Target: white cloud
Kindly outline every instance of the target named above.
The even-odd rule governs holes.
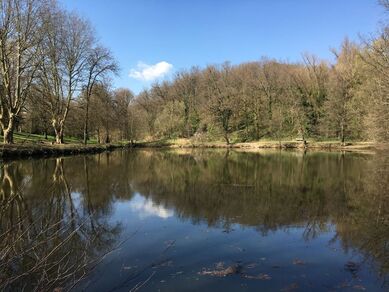
[[[134,199],[132,200],[130,208],[137,212],[141,218],[145,218],[150,216],[154,216],[166,219],[173,216],[173,211],[166,208],[160,205],[155,204],[152,200],[143,198],[139,195],[136,195]]]
[[[173,68],[173,65],[167,62],[163,61],[162,61],[153,65],[149,65],[142,62],[138,62],[136,69],[131,69],[129,75],[129,77],[139,80],[144,81],[151,81],[164,76],[165,75]]]

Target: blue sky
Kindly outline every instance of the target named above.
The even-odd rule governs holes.
[[[326,59],[332,58],[329,48],[338,47],[345,36],[357,41],[359,34],[367,34],[376,30],[379,21],[384,18],[384,13],[377,0],[216,0],[140,0],[136,1],[124,0],[59,0],[66,8],[76,11],[90,20],[103,44],[111,49],[121,67],[120,75],[114,78],[114,87],[128,87],[136,93],[156,80],[169,77],[177,70],[189,68],[195,65],[202,66],[229,61],[234,64],[249,61],[258,60],[263,56],[289,61],[299,61],[303,52],[309,52]]]

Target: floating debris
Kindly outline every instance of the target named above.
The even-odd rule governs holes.
[[[258,275],[253,275],[243,274],[242,277],[249,279],[267,280],[271,280],[272,278],[271,276],[267,274],[262,273]]]
[[[245,268],[251,269],[256,267],[258,264],[254,262],[255,263],[251,263],[245,266]]]
[[[305,261],[304,261],[300,259],[294,259],[293,262],[294,265],[305,265],[306,264]]]
[[[240,274],[241,268],[241,266],[239,265],[233,265],[224,269],[206,270],[199,272],[200,275],[208,275],[218,277],[223,277],[232,275],[236,274]]]

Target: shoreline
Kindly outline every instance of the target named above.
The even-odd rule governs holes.
[[[189,148],[212,148],[239,149],[243,151],[249,151],[257,149],[275,149],[286,150],[290,149],[303,150],[316,150],[339,151],[350,151],[373,150],[381,150],[388,149],[389,145],[383,143],[369,142],[347,142],[343,146],[341,142],[332,141],[314,142],[307,141],[306,145],[298,141],[287,141],[283,142],[275,141],[262,141],[250,142],[234,143],[227,145],[226,143],[218,142],[195,142],[185,139],[180,139],[176,141],[158,141],[138,143],[133,146],[137,148],[166,148],[170,149]]]
[[[245,151],[265,150],[264,149],[292,150],[341,151],[348,151],[353,152],[371,150],[382,150],[389,149],[389,145],[372,142],[348,142],[344,146],[339,142],[308,142],[305,147],[301,142],[295,141],[277,142],[279,141],[262,141],[227,144],[220,142],[193,142],[187,139],[177,139],[179,140],[164,141],[142,142],[132,144],[112,144],[90,145],[70,144],[54,145],[18,144],[4,145],[0,146],[0,160],[8,160],[24,158],[38,158],[66,156],[85,154],[94,154],[112,151],[118,149],[144,149],[148,148],[159,149],[231,149]]]
[[[12,144],[8,145],[0,145],[0,160],[8,160],[24,158],[40,158],[51,157],[68,156],[84,154],[95,154],[99,153],[112,151],[118,149],[130,148],[130,145],[103,144],[99,145],[86,145],[72,144],[52,145],[16,144]]]

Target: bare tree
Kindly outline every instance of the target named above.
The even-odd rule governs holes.
[[[51,121],[56,137],[56,143],[63,144],[63,140],[65,123],[69,113],[71,102],[80,90],[88,67],[88,63],[90,55],[90,49],[94,41],[93,34],[88,22],[85,21],[75,14],[70,14],[55,7],[46,15],[45,39],[40,53],[45,56],[45,60],[40,67],[39,82],[38,88],[40,89],[43,101],[51,115]]]
[[[385,9],[389,11],[389,0],[379,0],[379,2]]]
[[[209,109],[213,120],[221,127],[226,144],[229,145],[230,143],[230,138],[229,136],[232,130],[231,122],[234,114],[234,110],[235,106],[233,103],[235,98],[234,97],[236,93],[236,88],[233,81],[232,68],[229,63],[225,63],[219,72],[216,67],[209,67],[207,71],[209,78],[208,77],[207,93],[209,100]]]
[[[130,125],[129,108],[130,104],[134,97],[133,93],[128,89],[122,88],[118,88],[120,89],[115,90],[113,96],[115,104],[115,112],[116,116],[115,118],[117,127],[118,127],[121,134],[121,140],[128,140],[129,138]]]
[[[389,61],[388,57],[389,51],[389,26],[384,26],[379,33],[378,36],[363,40],[364,49],[360,54],[361,58],[367,66],[368,70],[366,73],[368,77],[365,86],[366,91],[373,97],[369,104],[369,114],[368,118],[375,138],[379,140],[389,140]]]
[[[13,134],[15,126],[27,99],[32,84],[36,76],[38,66],[43,58],[38,49],[42,41],[42,14],[46,7],[45,1],[41,0],[1,0],[0,3],[0,106],[0,123],[4,136],[4,143],[13,143]]]
[[[87,58],[86,68],[87,74],[83,94],[85,110],[84,125],[84,134],[83,141],[85,145],[89,139],[89,129],[88,125],[89,121],[89,108],[90,98],[94,87],[96,83],[100,81],[110,73],[117,73],[118,67],[110,51],[104,47],[98,46],[91,50]]]
[[[357,96],[358,88],[361,82],[361,74],[360,65],[358,68],[358,52],[359,48],[347,39],[345,39],[339,51],[333,50],[337,62],[333,67],[331,73],[331,83],[328,97],[324,103],[323,107],[324,115],[322,119],[323,125],[326,129],[340,137],[341,143],[344,144],[346,137],[350,137],[351,134],[352,124],[359,120],[359,125],[363,124],[360,122],[361,115],[354,103]],[[354,128],[353,135],[357,135],[358,131]]]

